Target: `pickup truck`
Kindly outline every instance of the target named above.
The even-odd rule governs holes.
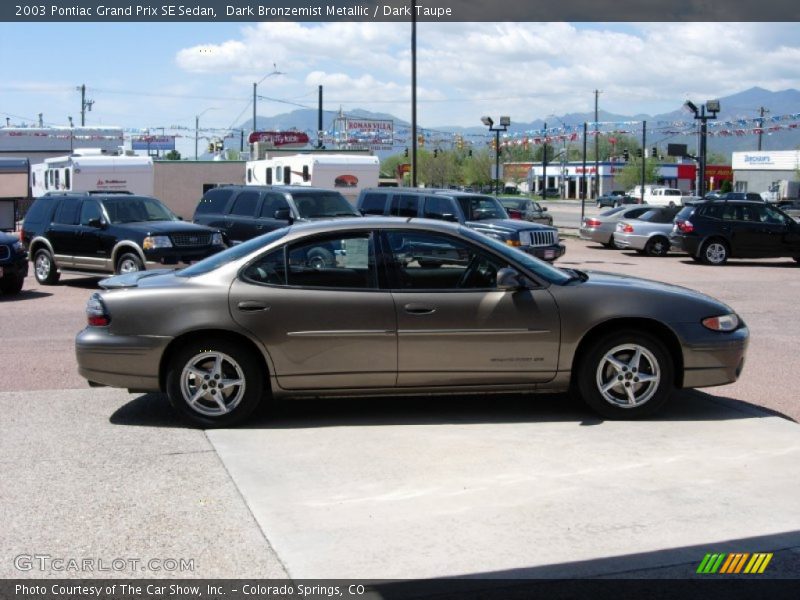
[[[697,197],[687,194],[676,188],[660,187],[650,188],[645,190],[644,199],[644,203],[653,206],[681,206],[690,201],[697,200]]]

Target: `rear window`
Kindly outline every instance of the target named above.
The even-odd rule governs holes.
[[[676,219],[686,220],[689,219],[695,210],[695,206],[686,206],[680,210],[676,216]]]
[[[201,200],[196,209],[195,214],[219,213],[223,213],[226,205],[233,192],[231,189],[213,189],[206,193]]]
[[[387,194],[381,193],[366,193],[363,197],[361,205],[361,213],[364,215],[383,215],[385,208],[387,198]]]
[[[34,224],[40,224],[50,220],[51,210],[55,199],[42,198],[34,202],[30,209],[28,211],[25,218],[25,223]]]

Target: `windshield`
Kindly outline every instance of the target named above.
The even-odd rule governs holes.
[[[123,196],[116,198],[106,198],[101,201],[112,224],[153,221],[174,221],[180,219],[159,201],[154,198]]]
[[[223,251],[208,257],[188,267],[176,272],[176,275],[182,277],[194,277],[208,273],[241,258],[270,244],[286,235],[290,228],[286,227],[268,233],[231,247]]]
[[[305,192],[299,191],[291,193],[300,217],[305,219],[331,217],[338,216],[360,216],[345,198],[343,195],[337,192],[311,191]]]
[[[466,220],[473,221],[491,219],[509,219],[505,210],[498,200],[489,196],[456,196],[457,200],[461,207]]]
[[[486,236],[467,228],[459,228],[459,232],[466,237],[492,248],[513,263],[516,263],[535,273],[547,281],[551,283],[562,285],[574,279],[572,275],[524,252],[515,248],[509,246],[493,238]]]

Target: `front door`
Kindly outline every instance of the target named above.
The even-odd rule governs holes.
[[[388,290],[379,290],[372,233],[360,231],[299,241],[267,253],[249,265],[230,288],[230,310],[235,320],[259,339],[269,352],[279,385],[288,390],[319,389],[348,389],[394,387],[396,380],[397,356],[396,321],[393,299]],[[318,261],[320,255],[331,256],[333,261]]]
[[[560,322],[556,304],[547,289],[505,291],[496,289],[496,272],[507,265],[502,259],[468,243],[443,234],[407,231],[387,231],[385,247],[390,254],[394,280],[391,284],[397,315],[398,349],[398,386],[439,386],[517,384],[545,382],[553,378],[556,372],[560,339]]]

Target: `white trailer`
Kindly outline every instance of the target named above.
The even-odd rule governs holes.
[[[320,154],[308,153],[276,157],[269,159],[247,161],[246,166],[245,180],[248,185],[292,185],[309,186],[339,191],[353,204],[363,188],[378,187],[380,164],[377,156],[337,154]]]
[[[110,155],[94,149],[78,150],[70,155],[45,159],[42,163],[31,166],[31,193],[34,198],[49,192],[64,191],[99,192],[128,192],[136,194],[152,196],[154,191],[154,174],[152,158],[133,155]]]

